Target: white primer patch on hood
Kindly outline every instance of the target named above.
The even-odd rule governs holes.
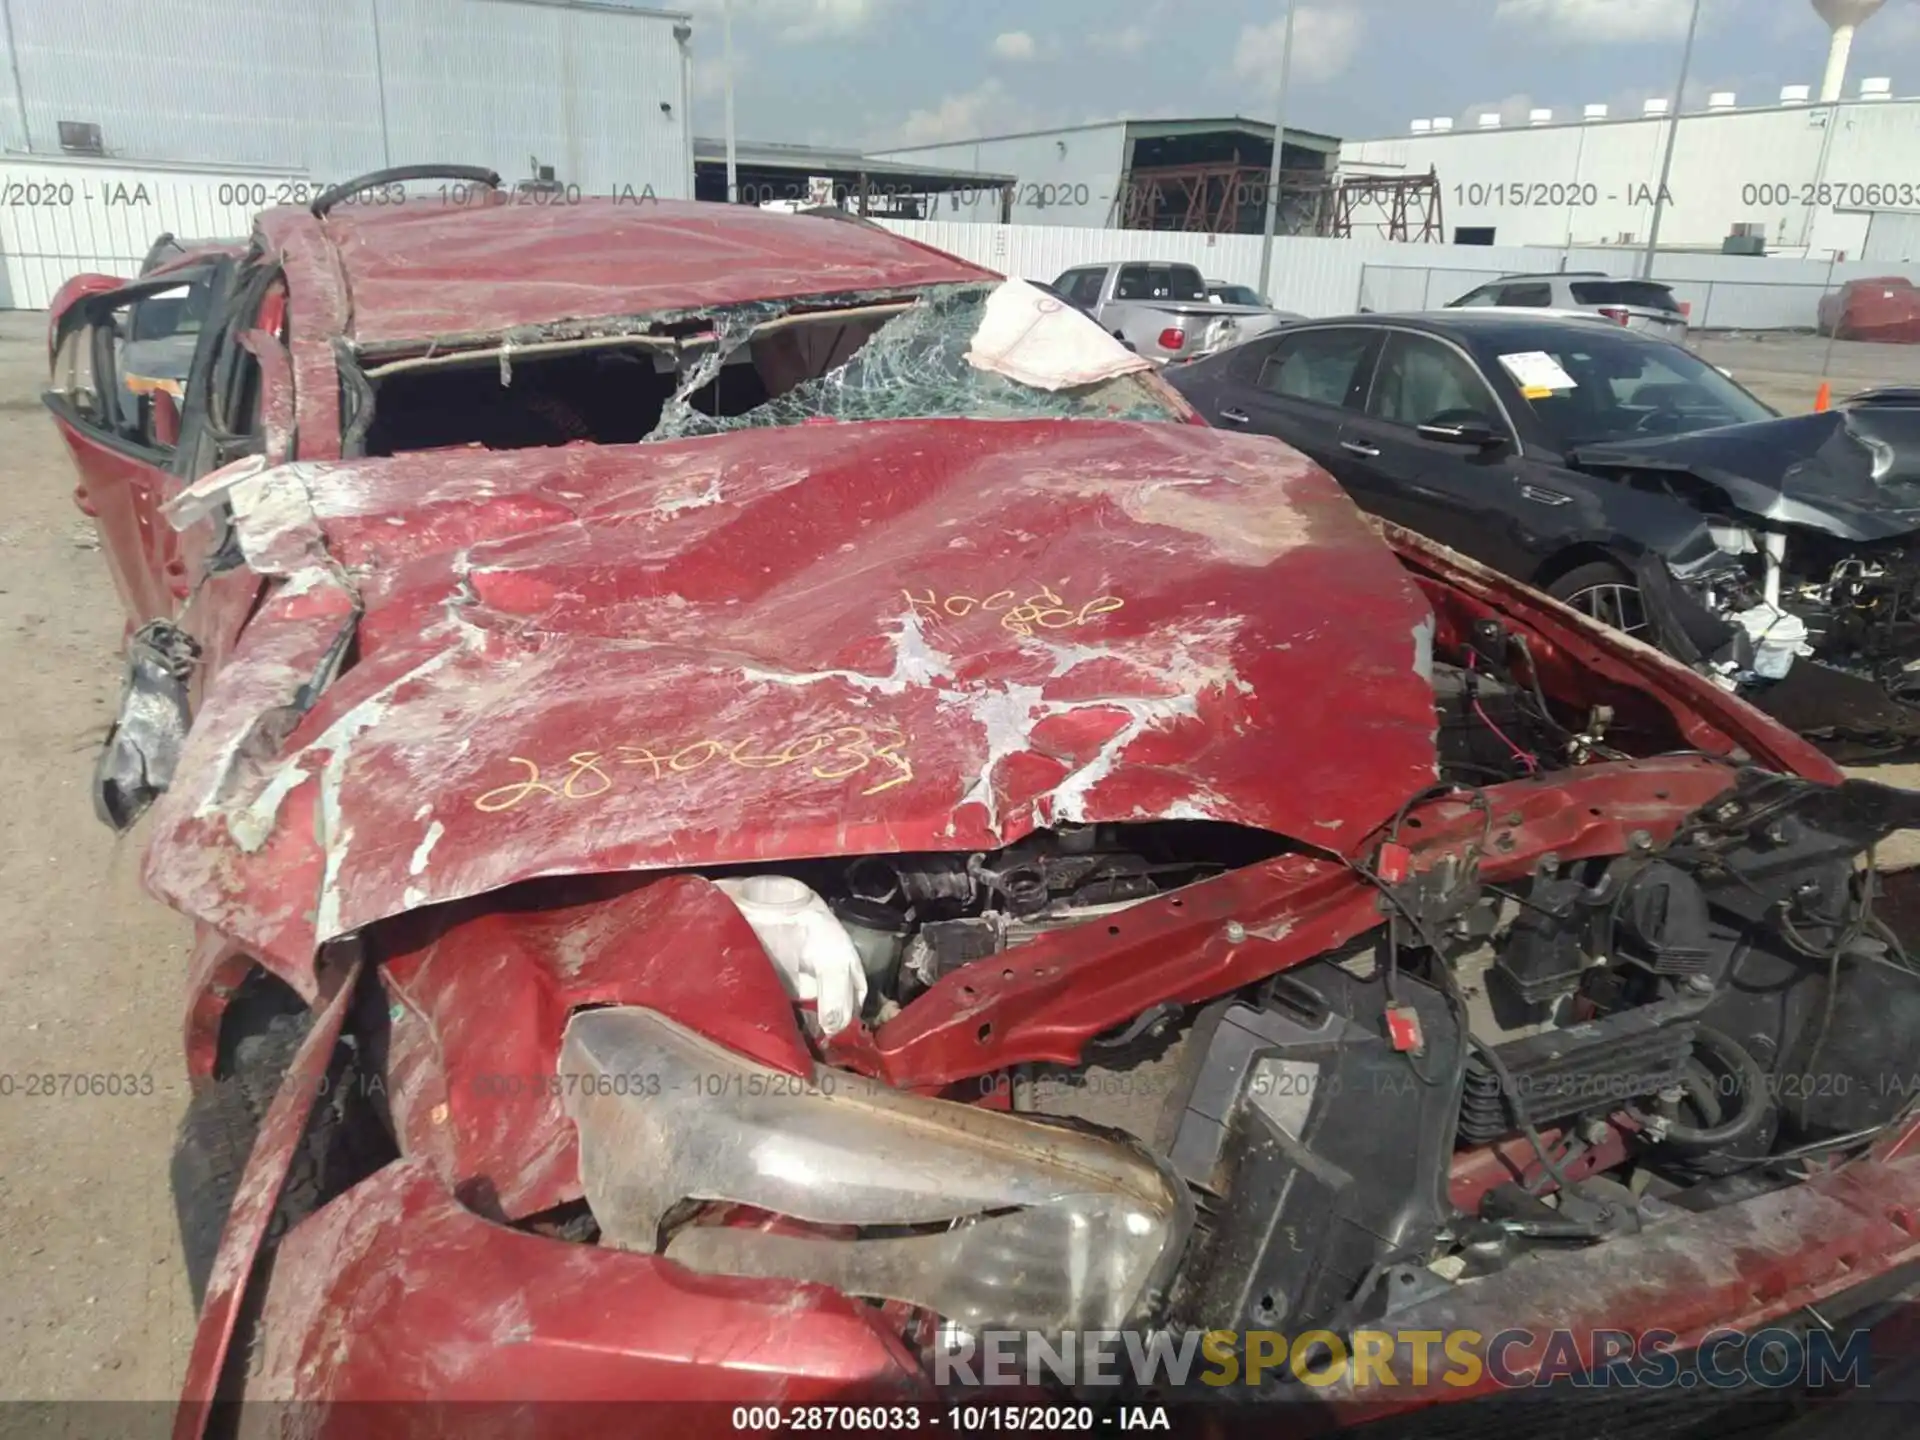
[[[910,687],[926,687],[954,672],[954,659],[936,648],[926,639],[918,615],[910,610],[898,619],[894,633],[895,662],[892,671],[884,677],[854,671],[838,670],[797,673],[774,671],[751,665],[741,667],[742,676],[750,681],[793,686],[805,686],[838,679],[856,688],[883,695],[899,695]]]

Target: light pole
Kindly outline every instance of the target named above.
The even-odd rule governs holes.
[[[1678,133],[1685,87],[1701,9],[1701,0],[1693,0],[1679,74],[1670,107],[1668,131],[1642,270],[1642,278],[1651,280],[1653,271],[1664,204]]]
[[[728,204],[737,203],[739,197],[737,181],[735,119],[734,115],[735,69],[731,27],[731,0],[722,0],[724,62],[725,66],[724,115],[726,157],[726,187]]]
[[[1274,133],[1266,196],[1265,214],[1258,284],[1264,301],[1271,303],[1269,276],[1271,257],[1278,216],[1288,92],[1297,0],[1289,0],[1284,34],[1279,93],[1274,124]]]

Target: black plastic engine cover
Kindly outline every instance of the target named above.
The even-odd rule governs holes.
[[[1689,1018],[1676,1018],[1671,1001],[1634,1008],[1597,1020],[1505,1043],[1493,1048],[1512,1076],[1514,1087],[1534,1125],[1545,1125],[1587,1112],[1613,1110],[1676,1081],[1692,1051],[1695,1026]],[[1469,1058],[1459,1120],[1459,1141],[1469,1145],[1488,1144],[1520,1131],[1498,1075],[1479,1055]]]
[[[1260,1008],[1229,1002],[1204,1012],[1191,1039],[1168,1154],[1188,1182],[1218,1198],[1203,1206],[1202,1232],[1172,1305],[1179,1322],[1215,1328],[1310,1328],[1339,1310],[1383,1256],[1438,1226],[1450,1212],[1448,1177],[1462,1072],[1463,1038],[1442,994],[1402,974],[1395,992],[1419,1014],[1426,1049],[1414,1059],[1391,1048],[1384,1031],[1386,996],[1381,979],[1363,980],[1323,961],[1277,978]]]

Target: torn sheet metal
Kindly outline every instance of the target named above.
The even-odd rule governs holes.
[[[340,206],[328,214],[325,230],[343,273],[353,276],[350,338],[355,345],[497,334],[566,317],[589,318],[717,307],[755,300],[999,279],[998,275],[950,255],[865,227],[821,223],[805,229],[787,217],[741,208],[717,223],[709,206],[647,197],[582,200],[580,204],[534,206],[502,204],[428,206],[396,223],[379,207]],[[312,225],[303,209],[263,214],[259,224],[270,245],[291,243]]]
[[[885,425],[742,430],[689,442],[288,465],[232,487],[237,535],[253,566],[279,578],[212,691],[157,820],[148,881],[168,902],[296,964],[323,940],[416,906],[472,895],[535,876],[916,849],[991,850],[1049,824],[1184,817],[1242,823],[1325,845],[1330,819],[1357,840],[1433,777],[1431,696],[1413,638],[1427,608],[1409,577],[1325,474],[1279,446],[1179,424],[900,421]],[[292,701],[355,613],[358,659],[306,715]]]
[[[1578,467],[1604,473],[1692,474],[1720,489],[1734,510],[1788,527],[1805,527],[1847,542],[1872,543],[1920,532],[1920,406],[1895,402],[1860,405],[1677,435],[1578,447],[1569,456]]]
[[[96,765],[92,795],[97,817],[117,831],[125,831],[170,784],[191,722],[190,683],[202,649],[193,638],[168,621],[153,621],[140,628],[127,643],[127,665],[120,706]]]

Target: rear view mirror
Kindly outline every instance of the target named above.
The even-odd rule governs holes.
[[[1417,427],[1417,432],[1423,439],[1477,448],[1489,448],[1506,442],[1506,435],[1483,419],[1460,419],[1449,421],[1424,423]]]

